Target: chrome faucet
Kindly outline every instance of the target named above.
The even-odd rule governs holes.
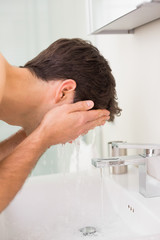
[[[115,166],[134,165],[138,165],[139,167],[139,192],[145,197],[156,197],[160,196],[160,181],[152,177],[148,174],[148,161],[150,161],[154,158],[160,161],[160,145],[158,144],[142,144],[122,143],[115,143],[114,147],[126,149],[142,149],[145,153],[134,156],[121,156],[102,159],[98,158],[92,159],[92,163],[95,167],[99,168],[103,168],[107,166]]]

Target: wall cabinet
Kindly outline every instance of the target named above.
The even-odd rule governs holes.
[[[136,28],[159,18],[160,18],[160,0],[146,0],[148,1],[137,0],[88,0],[89,12],[90,33],[97,34],[121,33],[133,33],[135,28]]]

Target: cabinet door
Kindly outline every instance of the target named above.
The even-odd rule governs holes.
[[[142,0],[88,0],[89,9],[90,29],[90,33],[91,33],[99,29],[105,25],[130,12],[136,9],[138,5],[142,4],[144,1]],[[150,0],[146,0],[145,2],[150,2]]]

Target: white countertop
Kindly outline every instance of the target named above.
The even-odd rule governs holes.
[[[132,198],[140,203],[147,208],[147,209],[157,220],[160,224],[160,197],[146,198],[139,193],[139,174],[138,167],[132,166],[128,166],[128,172],[127,174],[115,175],[110,175],[111,179],[112,179],[122,187],[123,189],[127,191]],[[142,239],[153,240],[160,240],[160,232],[158,235],[154,236],[139,238],[138,239],[138,240]]]

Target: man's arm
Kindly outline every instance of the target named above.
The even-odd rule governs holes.
[[[26,134],[24,130],[22,130],[24,129],[20,130],[16,133],[8,138],[1,142],[0,143],[0,161],[12,153],[16,146],[22,142],[26,137]]]
[[[46,149],[45,145],[43,144],[43,140],[41,136],[41,131],[36,130],[38,131],[35,131],[30,135],[21,143],[17,146],[9,156],[3,159],[0,163],[0,212],[7,207],[7,206],[22,186],[25,180],[41,155]]]

